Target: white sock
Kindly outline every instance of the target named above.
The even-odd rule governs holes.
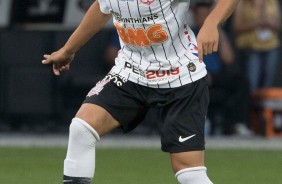
[[[206,171],[207,170],[206,167],[202,166],[198,167],[195,167],[183,169],[177,172],[175,175],[180,184],[213,184],[208,177]]]
[[[94,174],[95,166],[95,146],[96,142],[100,140],[98,133],[87,123],[83,120],[78,118],[73,118],[72,122],[69,129],[69,137],[68,148],[66,157],[64,161],[64,175],[74,177],[80,177],[93,178]]]

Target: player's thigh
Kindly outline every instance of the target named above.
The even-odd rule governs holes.
[[[204,151],[200,151],[202,150],[198,151],[193,151],[174,153],[170,153],[171,163],[173,170],[175,173],[183,169],[187,168],[200,166],[204,166]]]
[[[91,125],[97,132],[100,136],[102,136],[107,133],[116,128],[120,126],[119,122],[115,119],[114,119],[110,113],[103,108],[97,105],[88,103],[84,103],[77,112],[76,117],[81,119],[85,121]]]

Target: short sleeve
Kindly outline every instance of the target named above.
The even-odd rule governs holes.
[[[101,12],[105,14],[110,14],[110,12],[111,14],[110,9],[107,4],[107,0],[98,0]]]

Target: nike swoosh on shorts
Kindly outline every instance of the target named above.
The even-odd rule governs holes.
[[[192,135],[184,138],[183,139],[181,135],[179,138],[179,142],[183,142],[187,141],[187,140],[192,138],[193,137],[197,135],[195,134]]]

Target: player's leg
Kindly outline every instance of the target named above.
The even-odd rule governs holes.
[[[101,138],[99,137],[120,126],[125,133],[131,130],[139,124],[145,116],[147,109],[143,102],[143,98],[140,94],[143,88],[115,74],[109,73],[103,80],[99,81],[96,85],[88,94],[83,104],[77,113],[70,126],[69,141],[67,154],[64,165],[64,179],[66,184],[89,184],[94,175],[95,159],[95,145],[97,141]]]
[[[172,167],[178,181],[182,184],[212,184],[206,173],[206,168],[204,165],[204,156],[205,142],[204,137],[205,115],[206,117],[209,98],[207,82],[204,78],[187,85],[170,90],[170,97],[161,109],[160,118],[162,118],[161,131],[162,150],[170,153]]]
[[[172,167],[176,177],[180,184],[191,184],[189,183],[196,184],[213,184],[210,180],[207,175],[207,169],[204,164],[204,151],[190,151],[188,152],[172,153],[170,154]]]
[[[99,106],[92,104],[83,104],[77,113],[75,118],[72,120],[69,131],[69,141],[68,146],[67,155],[64,162],[64,183],[73,184],[90,184],[91,180],[94,175],[95,165],[95,146],[96,142],[100,140],[100,136],[104,135],[113,129],[119,126],[119,123],[104,109]]]

